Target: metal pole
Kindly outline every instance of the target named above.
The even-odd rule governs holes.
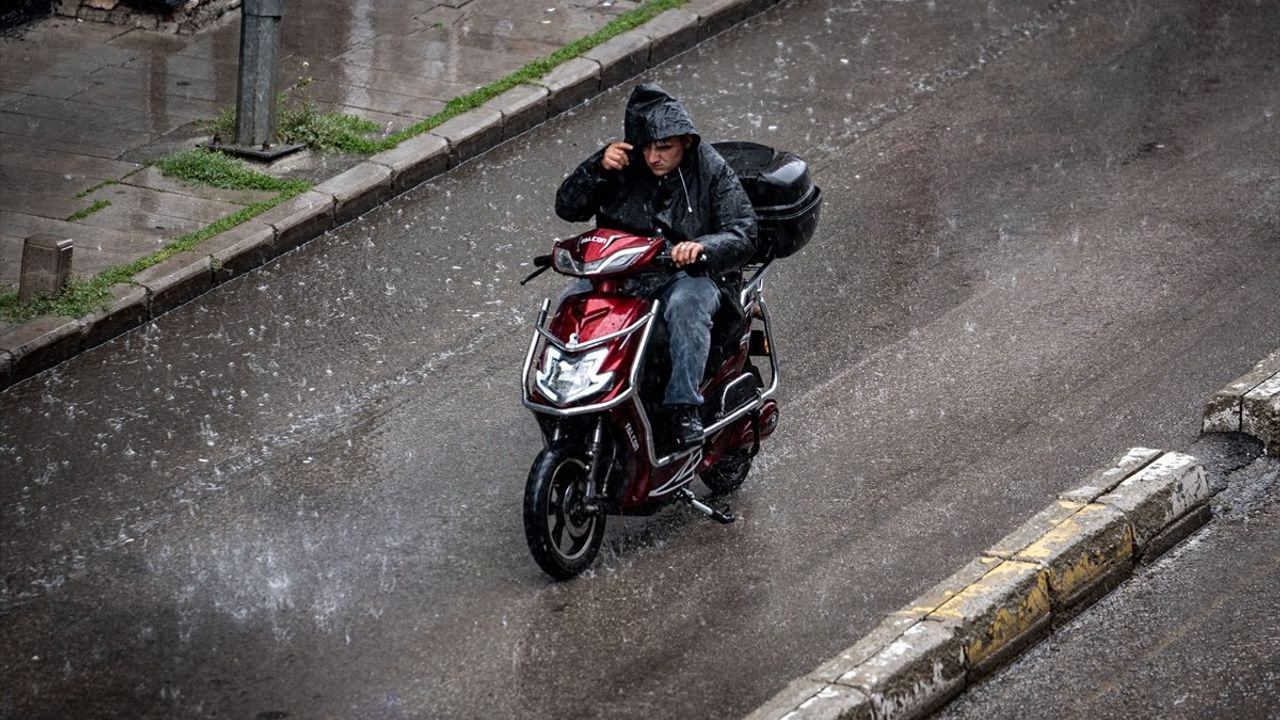
[[[285,0],[243,0],[242,15],[236,126],[236,145],[266,149],[276,142],[276,72],[280,49],[280,27],[285,8]]]

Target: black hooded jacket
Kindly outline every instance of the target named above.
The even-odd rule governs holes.
[[[618,172],[603,169],[604,147],[581,164],[562,182],[556,197],[556,214],[566,221],[581,222],[595,216],[597,225],[650,236],[659,230],[673,242],[692,240],[703,244],[710,271],[718,276],[736,271],[756,253],[757,225],[752,206],[735,173],[717,151],[702,141],[682,104],[655,84],[641,84],[633,90],[625,111],[624,127],[625,141],[633,147],[629,164]],[[645,145],[656,140],[685,134],[692,136],[692,146],[686,150],[679,169],[660,178],[651,173],[641,153]]]

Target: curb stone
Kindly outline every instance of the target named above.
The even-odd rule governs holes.
[[[698,41],[711,37],[732,27],[745,19],[751,12],[748,4],[737,0],[692,0],[681,8],[699,15]]]
[[[1086,479],[1085,484],[1071,491],[1060,493],[1059,499],[1076,502],[1082,505],[1091,503],[1112,490],[1127,477],[1140,470],[1162,455],[1162,451],[1148,448],[1133,448],[1124,455],[1115,459],[1109,468],[1091,473]]]
[[[79,352],[84,330],[82,320],[48,315],[38,317],[20,326],[0,339],[0,350],[6,351],[12,357],[11,379],[16,382],[36,374],[46,368],[55,365]]]
[[[403,193],[431,178],[444,172],[448,167],[448,142],[442,137],[428,133],[423,133],[401,143],[395,148],[374,155],[369,160],[390,167],[393,174],[393,185],[395,194]]]
[[[532,85],[519,85],[505,92],[488,102],[483,106],[499,111],[502,115],[502,137],[504,141],[519,135],[546,121],[548,117],[548,103],[550,92],[545,87]]]
[[[874,716],[870,699],[860,691],[848,686],[817,682],[806,678],[802,678],[795,681],[766,704],[757,708],[746,720],[779,720],[793,713],[802,712],[805,718],[812,720],[873,720]]]
[[[220,284],[260,266],[272,258],[275,232],[271,226],[260,223],[257,218],[211,238],[200,245],[198,249],[210,255],[215,284]]]
[[[956,625],[926,620],[906,628],[901,636],[887,645],[868,660],[839,678],[836,683],[856,688],[869,698],[874,717],[884,720],[921,718],[935,710],[964,688],[966,672],[961,639]]]
[[[365,213],[390,199],[392,191],[392,170],[388,166],[375,162],[365,161],[314,187],[314,191],[330,195],[335,198],[334,219],[335,226],[343,224]]]
[[[619,35],[585,53],[581,56],[600,65],[600,91],[610,89],[639,74],[649,67],[651,41],[648,36],[634,29]]]
[[[1243,432],[1262,440],[1267,448],[1268,454],[1280,457],[1280,348],[1255,365],[1250,371],[1233,381],[1213,395],[1206,405],[1203,414],[1202,433],[1221,432]]]
[[[650,38],[650,64],[655,65],[690,49],[698,42],[699,17],[693,13],[683,9],[679,8],[663,12],[640,29]]]
[[[904,615],[893,614],[885,618],[877,627],[839,655],[820,666],[808,675],[807,679],[824,684],[836,682],[839,678],[865,662],[877,653],[885,646],[902,635],[905,630],[921,621],[924,614],[911,613]]]
[[[1266,446],[1268,454],[1280,457],[1280,372],[1245,395],[1242,400],[1241,431],[1262,440]]]
[[[1119,484],[1115,489],[1098,499],[1099,503],[1115,507],[1124,513],[1133,531],[1136,552],[1144,550],[1153,537],[1194,508],[1208,501],[1209,491],[1205,470],[1193,456],[1172,452],[1163,456]]]
[[[446,139],[448,146],[448,167],[453,168],[502,142],[503,118],[501,111],[481,106],[464,112],[428,132]]]
[[[145,288],[134,284],[124,283],[117,283],[110,288],[113,300],[107,309],[93,313],[83,318],[85,331],[82,347],[86,349],[96,346],[146,322],[151,317],[147,300],[148,296]]]
[[[1080,610],[1111,590],[1131,573],[1134,551],[1133,532],[1122,512],[1103,504],[1088,504],[1014,556],[1015,560],[1035,564],[1042,568],[1046,576],[1056,622],[1061,624],[1075,615],[1071,610]]]
[[[397,147],[374,155],[357,167],[322,183],[312,190],[275,207],[250,221],[202,242],[182,268],[148,269],[156,286],[150,289],[151,305],[141,314],[132,293],[112,291],[115,299],[109,308],[78,319],[59,318],[56,332],[49,332],[49,321],[38,317],[0,337],[0,391],[182,304],[172,300],[202,287],[206,291],[254,268],[488,150],[620,83],[777,4],[781,0],[690,0],[684,6],[667,11],[561,65],[540,80],[513,88],[496,98],[432,130],[401,142]],[[172,277],[174,285],[161,284],[160,277]],[[141,274],[133,282],[146,285]]]
[[[313,189],[276,206],[256,218],[260,222],[270,225],[274,229],[273,254],[279,255],[294,249],[304,243],[326,232],[334,227],[334,209],[336,202],[334,196]]]
[[[134,282],[146,289],[150,316],[154,318],[180,306],[211,289],[213,285],[212,263],[208,254],[189,251],[180,253],[134,276]]]
[[[556,116],[580,104],[599,93],[601,67],[598,62],[582,57],[577,57],[559,65],[549,73],[533,83],[549,89],[548,116]]]
[[[877,627],[846,650],[794,681],[748,716],[749,720],[813,720],[830,718],[915,719],[933,712],[973,681],[1001,666],[1101,597],[1130,574],[1137,559],[1147,560],[1174,545],[1209,519],[1209,489],[1203,466],[1191,455],[1135,447],[1086,478],[1086,484],[1061,496],[968,564],[884,619]],[[861,695],[839,692],[846,686],[856,689]]]
[[[971,678],[983,675],[1042,636],[1048,630],[1050,615],[1050,601],[1048,583],[1039,566],[1033,563],[1005,561],[931,613],[927,619],[953,624],[964,648],[965,662]]]

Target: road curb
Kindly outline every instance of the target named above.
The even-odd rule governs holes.
[[[691,0],[682,7],[663,12],[641,26],[620,35],[555,68],[551,73],[529,85],[522,85],[427,132],[407,140],[330,179],[242,225],[204,241],[194,251],[180,253],[132,280],[146,291],[145,311],[140,311],[136,296],[123,303],[118,292],[112,306],[80,318],[36,318],[0,337],[0,391],[159,316],[222,283],[259,266],[433,178],[691,48],[776,4],[781,0]]]
[[[1202,432],[1242,432],[1263,441],[1268,455],[1280,457],[1280,348],[1256,364],[1249,372],[1230,383],[1211,398],[1206,405],[1203,415]]]
[[[880,625],[837,656],[797,679],[747,716],[747,720],[910,719],[925,717],[963,690],[964,686],[1000,667],[1111,590],[1131,573],[1136,562],[1150,560],[1208,521],[1210,491],[1203,466],[1191,455],[1136,447],[1087,477],[1085,484],[1064,494],[958,571],[884,619]]]

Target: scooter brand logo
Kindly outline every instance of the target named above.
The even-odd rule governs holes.
[[[605,250],[616,240],[623,236],[614,234],[616,235],[611,235],[606,238],[595,235],[588,235],[581,238],[579,242],[580,248],[592,243],[602,245],[601,251]]]
[[[630,422],[625,424],[625,430],[629,438],[634,451],[638,451],[640,447],[637,437]]]

